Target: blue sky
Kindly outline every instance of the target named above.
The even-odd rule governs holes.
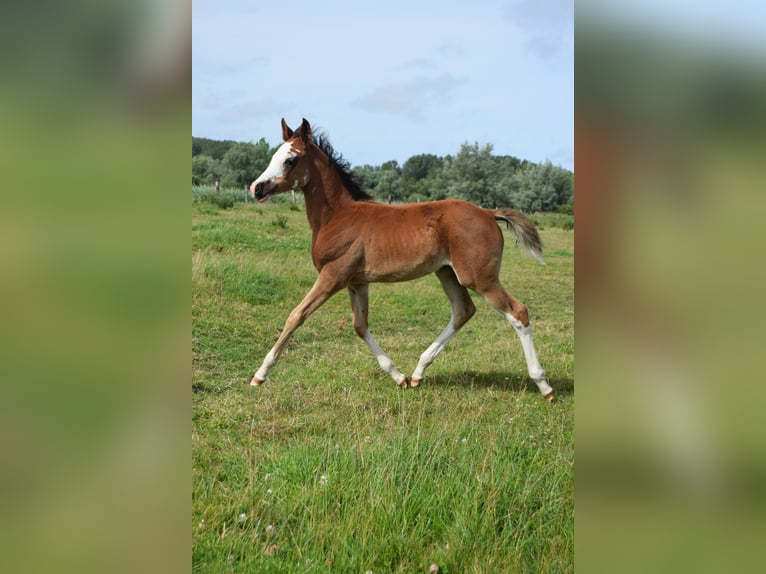
[[[573,0],[417,1],[392,0],[372,2],[343,0],[274,2],[194,0],[193,5],[193,136],[254,142],[263,137],[273,145],[281,141],[280,118],[295,128],[303,117],[326,131],[335,147],[354,165],[382,163],[395,158],[400,163],[418,153],[455,154],[463,142],[492,143],[496,154],[511,155],[537,162],[547,160],[573,170]]]

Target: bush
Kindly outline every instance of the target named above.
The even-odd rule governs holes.
[[[207,192],[198,197],[197,201],[203,201],[210,204],[218,206],[219,208],[226,209],[233,207],[234,203],[234,199],[228,195],[225,194],[217,195],[213,192]]]
[[[207,196],[207,201],[218,206],[223,209],[227,209],[233,207],[234,203],[234,199],[227,195],[218,195],[212,194]]]
[[[566,230],[570,230],[574,229],[574,216],[555,212],[536,212],[527,216],[540,230],[549,227],[560,228]]]
[[[213,187],[208,186],[192,186],[192,202],[195,203],[205,202],[223,209],[227,209],[233,207],[234,203],[238,201],[243,201],[243,194],[237,190],[222,190],[220,194],[216,194]]]
[[[288,219],[286,216],[282,215],[276,215],[274,219],[273,219],[271,223],[272,225],[280,228],[285,229],[287,228]]]

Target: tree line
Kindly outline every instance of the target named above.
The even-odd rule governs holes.
[[[411,202],[452,198],[464,199],[484,207],[508,206],[527,212],[552,211],[572,212],[574,199],[574,176],[572,172],[550,162],[534,163],[511,156],[493,155],[493,144],[464,143],[455,155],[418,154],[411,157],[400,166],[396,160],[388,161],[378,166],[369,165],[355,166],[353,170],[366,190],[381,202]],[[249,143],[192,137],[192,184],[196,186],[212,184],[218,178],[222,187],[242,189],[266,168],[276,148],[270,146],[263,137],[256,143]]]

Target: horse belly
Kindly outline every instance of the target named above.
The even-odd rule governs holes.
[[[359,278],[360,282],[397,282],[415,279],[436,271],[443,266],[448,263],[447,255],[437,240],[436,234],[428,232],[419,236],[402,234],[384,238],[373,237],[366,246],[363,269]]]

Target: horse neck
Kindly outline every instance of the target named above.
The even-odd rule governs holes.
[[[350,193],[346,190],[340,177],[332,167],[328,167],[326,160],[318,159],[311,169],[309,181],[303,189],[305,201],[307,218],[312,229],[314,240],[320,229],[340,210],[346,207],[354,201],[351,197]]]

